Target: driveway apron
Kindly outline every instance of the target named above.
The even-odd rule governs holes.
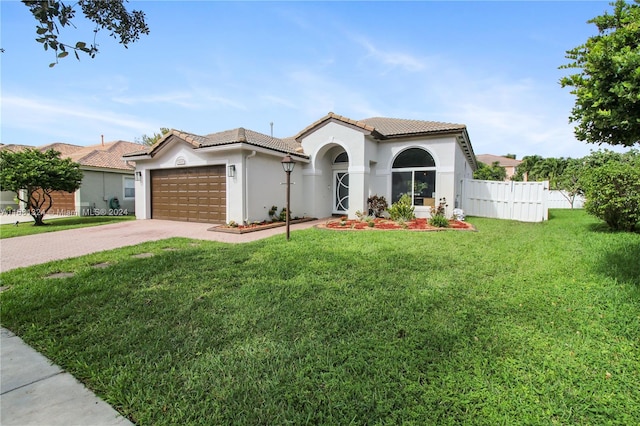
[[[174,237],[180,237],[234,243],[250,242],[285,232],[285,226],[243,234],[237,234],[209,231],[212,225],[204,223],[180,222],[150,219],[130,221],[92,227],[74,229],[0,240],[0,271],[4,272],[16,268],[69,258],[106,250]],[[291,230],[306,229],[324,221],[322,220],[293,224]]]

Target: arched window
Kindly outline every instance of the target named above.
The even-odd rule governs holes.
[[[335,157],[334,164],[341,163],[347,163],[349,162],[347,153],[343,151]]]
[[[428,206],[435,207],[436,169],[434,160],[431,154],[425,150],[420,148],[409,148],[400,153],[393,162],[392,169],[392,203],[396,202],[405,194],[411,195],[413,206]]]

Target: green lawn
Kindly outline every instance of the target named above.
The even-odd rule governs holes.
[[[138,425],[215,424],[370,424],[484,424],[488,425],[535,424],[640,424],[640,234],[610,233],[582,211],[555,211],[548,222],[539,225],[470,217],[478,232],[430,232],[390,231],[341,232],[313,229],[294,232],[288,244],[283,235],[248,244],[231,245],[183,239],[166,240],[3,273],[0,278],[9,289],[1,294],[1,323],[74,375]],[[72,278],[44,279],[47,273],[76,271]],[[131,258],[131,254],[153,252],[150,258]],[[98,270],[90,266],[104,261],[112,265]]]
[[[44,220],[45,226],[34,226],[33,222],[22,222],[17,226],[13,224],[0,225],[0,238],[7,238],[51,232],[77,228],[108,224],[128,220],[134,220],[136,216],[75,216],[53,219],[49,219],[45,216]]]

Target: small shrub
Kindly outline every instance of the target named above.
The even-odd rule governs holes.
[[[239,226],[237,222],[233,221],[230,221],[228,224],[229,227],[231,227],[235,228]]]
[[[446,203],[446,198],[442,197],[439,201],[439,203],[434,212],[429,220],[429,225],[442,228],[449,226],[449,222],[445,215],[446,213],[446,207],[448,206]]]
[[[389,214],[391,219],[395,221],[407,221],[411,220],[415,218],[414,210],[416,209],[412,205],[412,200],[410,195],[404,194],[401,198],[388,209]]]
[[[388,208],[388,204],[385,198],[386,197],[374,195],[367,199],[368,205],[369,215],[376,217],[382,217],[383,212],[385,212]]]
[[[375,227],[375,222],[372,220],[371,220],[367,222],[368,226],[371,228]]]
[[[272,221],[278,221],[279,219],[276,215],[278,209],[276,205],[272,206],[268,213],[268,214]]]
[[[286,221],[287,219],[287,211],[286,207],[283,207],[278,217],[280,221]],[[289,212],[289,219],[291,219],[291,212]]]
[[[374,218],[373,216],[365,214],[360,211],[357,211],[355,214],[359,221],[364,222],[369,222],[373,220]]]
[[[447,218],[446,217],[442,215],[434,214],[429,220],[429,224],[432,226],[443,228],[449,226],[449,222]]]

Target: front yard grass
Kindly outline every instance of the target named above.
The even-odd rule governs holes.
[[[44,220],[45,226],[34,226],[32,222],[21,222],[17,225],[11,224],[0,225],[0,239],[16,237],[64,230],[101,225],[129,220],[135,220],[135,216],[74,216],[61,218],[49,219],[45,216]]]
[[[338,232],[316,229],[294,232],[290,243],[281,235],[253,243],[233,245],[183,239],[170,239],[2,273],[2,285],[11,287],[0,295],[2,324],[75,376],[130,419],[141,425],[210,424],[439,424],[640,424],[640,234],[608,232],[582,211],[551,212],[551,221],[537,224],[470,218],[479,232]],[[71,278],[46,279],[52,272],[76,272]],[[132,258],[135,253],[154,253],[154,257]],[[97,269],[90,265],[108,262],[109,267]]]

